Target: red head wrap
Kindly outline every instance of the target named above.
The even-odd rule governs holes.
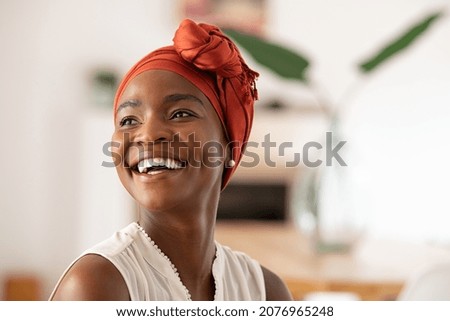
[[[242,157],[243,152],[250,133],[253,117],[253,108],[254,100],[258,98],[255,83],[258,73],[252,70],[246,65],[234,43],[215,26],[202,23],[198,24],[186,18],[181,23],[173,39],[174,45],[161,48],[152,52],[137,62],[125,76],[118,88],[114,102],[114,115],[116,114],[119,99],[127,86],[134,77],[145,71],[155,69],[172,71],[180,75],[192,83],[204,93],[216,111],[229,139],[232,144],[232,158],[238,164]],[[222,189],[227,184],[237,166],[230,168],[226,167],[223,174]]]

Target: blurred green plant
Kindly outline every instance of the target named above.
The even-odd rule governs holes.
[[[309,61],[304,56],[289,49],[255,36],[237,31],[236,30],[226,29],[225,32],[250,54],[255,61],[267,67],[275,73],[284,78],[293,79],[306,83],[308,82],[306,74],[307,69],[310,65]]]
[[[225,33],[230,37],[258,63],[266,67],[274,73],[283,78],[299,81],[308,87],[314,94],[320,108],[329,121],[329,129],[339,138],[340,113],[345,105],[343,101],[338,104],[331,104],[329,99],[320,95],[317,87],[307,74],[312,63],[302,54],[268,40],[252,35],[229,29],[224,29]],[[321,240],[322,234],[319,226],[321,222],[320,216],[324,217],[319,205],[324,195],[322,191],[327,182],[322,168],[322,173],[313,167],[303,175],[299,191],[294,204],[301,212],[304,218],[310,218],[314,220],[315,231],[313,237],[315,244],[315,248],[318,252],[345,251],[350,248],[352,244],[343,243],[337,240],[333,243]],[[438,11],[427,15],[419,21],[415,23],[398,36],[387,43],[369,57],[357,64],[360,76],[371,74],[395,56],[403,52],[419,39],[434,24],[443,16],[444,11]],[[327,170],[335,170],[341,182],[345,179],[341,170],[337,166]],[[347,92],[355,93],[351,90]],[[343,96],[347,98],[348,94]]]
[[[265,39],[238,31],[231,29],[225,29],[224,32],[229,36],[257,62],[266,67],[276,74],[286,79],[291,79],[299,81],[310,87],[311,82],[308,76],[308,70],[311,65],[310,61],[305,55]],[[438,11],[427,15],[418,22],[415,23],[398,36],[383,46],[370,57],[358,64],[359,71],[363,74],[368,74],[372,73],[393,57],[399,54],[409,47],[427,31],[436,21],[444,15],[443,11]],[[337,116],[337,109],[330,110],[332,107],[322,103],[326,100],[321,99],[321,108],[334,120]]]
[[[382,48],[382,49],[373,56],[358,65],[360,69],[363,73],[369,73],[376,69],[390,58],[399,53],[411,45],[418,38],[425,33],[434,22],[443,15],[443,12],[438,12],[427,16],[418,23],[412,26],[405,32]]]

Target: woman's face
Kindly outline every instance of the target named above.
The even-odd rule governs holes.
[[[142,207],[155,212],[204,204],[205,199],[218,196],[220,192],[224,160],[226,156],[226,141],[220,121],[213,107],[203,93],[189,81],[173,72],[161,70],[151,70],[139,74],[130,82],[119,100],[115,123],[115,130],[112,138],[117,172],[123,185]]]

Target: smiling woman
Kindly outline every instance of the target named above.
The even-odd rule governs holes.
[[[139,205],[139,219],[115,234],[110,238],[88,250],[72,263],[60,279],[51,296],[50,300],[290,300],[291,296],[282,281],[277,276],[243,253],[233,251],[214,240],[214,232],[219,198],[240,160],[250,132],[253,116],[253,104],[256,97],[255,79],[258,74],[246,65],[235,45],[215,26],[184,20],[175,34],[174,45],[155,50],[143,58],[127,73],[118,89],[114,104],[113,156],[119,178],[126,189]]]
[[[144,209],[151,212],[174,211],[174,216],[165,215],[165,224],[169,223],[169,218],[174,217],[177,222],[192,215],[198,216],[198,208],[206,208],[215,212],[215,207],[209,204],[211,200],[218,201],[222,178],[223,166],[208,167],[203,147],[208,142],[216,142],[222,146],[227,146],[224,131],[215,110],[202,91],[178,74],[168,70],[147,70],[134,77],[123,92],[119,101],[125,103],[131,100],[137,103],[135,107],[118,108],[113,140],[119,148],[114,151],[123,162],[123,166],[117,166],[117,171],[123,185]],[[171,169],[163,164],[170,164]]]

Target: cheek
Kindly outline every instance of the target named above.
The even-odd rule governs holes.
[[[122,137],[121,137],[116,133],[114,133],[111,139],[111,155],[112,155],[115,166],[117,167],[122,165],[124,160],[124,143]]]
[[[190,144],[190,148],[195,151],[195,160],[202,160],[203,164],[209,167],[221,167],[227,155],[227,144],[223,133],[222,132],[221,128],[215,128],[215,125],[213,128],[205,126],[203,131],[196,131],[195,138],[195,142]]]
[[[130,161],[130,157],[140,153],[142,150],[142,146],[136,146],[132,143],[134,138],[133,137],[133,133],[127,132],[114,132],[112,139],[112,152],[117,155],[119,155],[120,161],[120,167],[124,167],[128,168]]]
[[[112,142],[113,145],[112,152],[118,155],[117,159],[121,159],[119,163],[118,161],[115,165],[116,172],[120,181],[125,189],[127,190],[129,194],[133,196],[133,190],[131,182],[131,172],[129,168],[125,159],[125,153],[126,147],[123,141],[119,139],[113,135]]]
[[[222,167],[224,162],[226,158],[226,146],[222,143],[218,141],[210,141],[203,145],[202,152],[202,157],[204,166],[211,168]]]
[[[125,151],[127,148],[127,142],[124,138],[124,134],[120,133],[114,132],[112,139],[112,145],[111,152],[114,156],[115,160],[114,160],[116,171],[123,185],[126,186],[126,180],[130,174],[129,174]]]

